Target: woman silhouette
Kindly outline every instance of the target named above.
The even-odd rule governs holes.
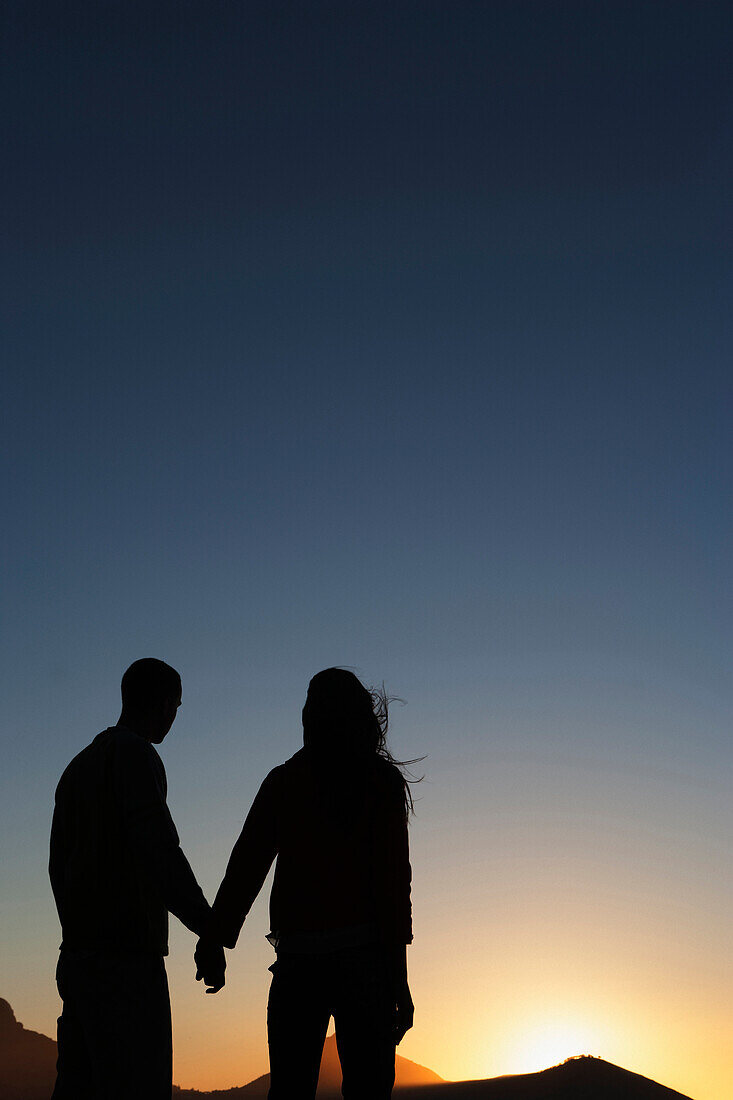
[[[271,941],[277,952],[268,1004],[268,1038],[271,1074],[269,1100],[312,1100],[316,1093],[321,1057],[330,1016],[334,1017],[345,1100],[390,1098],[394,1081],[395,1047],[412,1024],[413,1008],[407,979],[406,946],[412,939],[407,819],[412,803],[408,782],[386,748],[387,704],[385,694],[367,690],[352,672],[334,667],[318,673],[310,682],[303,712],[304,747],[264,779],[233,850],[213,908],[221,942],[233,948],[245,918],[264,881],[273,859],[277,860],[270,902]]]

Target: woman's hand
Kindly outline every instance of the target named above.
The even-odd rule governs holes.
[[[392,1024],[394,1041],[397,1046],[405,1034],[413,1026],[414,1012],[414,1007],[408,983],[407,970],[406,944],[399,944],[387,949],[387,965],[390,985],[392,990],[393,1019]]]
[[[395,1001],[395,1012],[393,1024],[394,1045],[398,1045],[408,1030],[413,1026],[414,1014],[414,1006],[406,978],[404,984],[397,993]]]

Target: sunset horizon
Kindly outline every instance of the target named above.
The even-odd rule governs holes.
[[[396,1060],[395,1090],[407,1100],[453,1097],[457,1100],[467,1095],[464,1085],[477,1100],[483,1095],[495,1097],[511,1096],[519,1100],[540,1100],[540,1097],[562,1095],[568,1099],[588,1097],[590,1091],[620,1100],[646,1097],[692,1100],[682,1094],[644,1076],[607,1062],[597,1056],[583,1054],[568,1057],[541,1070],[486,1079],[455,1081],[446,1080],[427,1067],[397,1055]],[[0,1087],[5,1100],[43,1100],[53,1079],[56,1045],[50,1038],[24,1028],[7,1001],[0,997]],[[335,1034],[325,1040],[317,1093],[319,1100],[341,1097],[341,1069]],[[264,1100],[270,1081],[270,1073],[265,1073],[245,1082],[226,1087],[223,1091],[227,1096]],[[173,1083],[173,1100],[194,1100],[198,1096],[222,1096],[222,1091],[204,1091]],[[479,1091],[484,1085],[491,1093]]]

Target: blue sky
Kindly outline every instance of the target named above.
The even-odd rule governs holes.
[[[498,834],[507,859],[491,862],[492,881],[516,874],[517,843],[542,852],[559,820],[565,849],[606,852],[609,881],[647,882],[662,853],[676,852],[661,877],[699,889],[697,871],[730,834],[730,634],[730,74],[726,4],[452,3],[355,4],[9,5],[4,86],[11,108],[6,115],[4,322],[3,654],[5,727],[10,731],[2,813],[8,849],[11,1004],[27,996],[26,1025],[51,1028],[54,919],[43,869],[53,787],[68,758],[117,716],[119,674],[136,656],[163,656],[183,672],[184,708],[164,753],[180,828],[212,893],[244,810],[266,770],[298,747],[300,708],[309,676],[324,665],[347,663],[409,702],[394,712],[397,755],[428,755],[414,835],[426,914],[453,873],[461,883]],[[718,861],[703,935],[719,965],[721,915],[730,899],[730,873]],[[454,1075],[485,1072],[465,1050],[455,1058]],[[622,827],[656,839],[648,850],[617,835]],[[44,951],[23,977],[33,935]]]

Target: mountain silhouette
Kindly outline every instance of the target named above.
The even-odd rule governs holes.
[[[10,1004],[0,997],[0,1097],[4,1100],[47,1100],[51,1093],[55,1079],[57,1050],[56,1042],[44,1035],[26,1029],[18,1022]]]
[[[397,1100],[692,1100],[685,1095],[598,1058],[587,1056],[572,1058],[560,1065],[537,1073],[463,1082],[445,1082],[431,1071],[398,1055],[396,1061],[396,1080],[395,1091]],[[174,1100],[201,1100],[208,1097],[212,1100],[265,1100],[269,1084],[269,1073],[244,1086],[207,1093],[174,1088]],[[317,1100],[341,1100],[341,1076],[334,1036],[325,1044]]]
[[[597,1058],[584,1056],[570,1059],[562,1064],[538,1073],[474,1081],[446,1082],[431,1070],[398,1055],[396,1059],[396,1097],[400,1100],[692,1100],[687,1096]],[[42,1034],[27,1030],[17,1020],[9,1003],[0,997],[0,1100],[48,1100],[55,1082],[56,1042]],[[173,1100],[265,1100],[270,1082],[268,1073],[243,1086],[209,1092],[173,1087]],[[341,1071],[334,1037],[329,1037],[324,1047],[318,1093],[319,1100],[340,1100]]]
[[[421,1088],[407,1088],[399,1091],[399,1100],[690,1100],[692,1098],[596,1057],[580,1056],[568,1060],[562,1064],[537,1073],[473,1081],[449,1083]]]
[[[209,1096],[218,1100],[262,1100],[267,1097],[271,1077],[268,1073],[243,1086],[207,1093],[202,1093],[196,1090],[174,1088],[173,1097],[177,1100],[189,1100]],[[341,1068],[338,1056],[335,1036],[331,1036],[325,1041],[321,1065],[317,1096],[318,1100],[330,1100],[333,1096],[341,1100]],[[396,1087],[419,1087],[421,1097],[425,1086],[445,1083],[441,1077],[429,1069],[397,1055],[395,1068]]]

